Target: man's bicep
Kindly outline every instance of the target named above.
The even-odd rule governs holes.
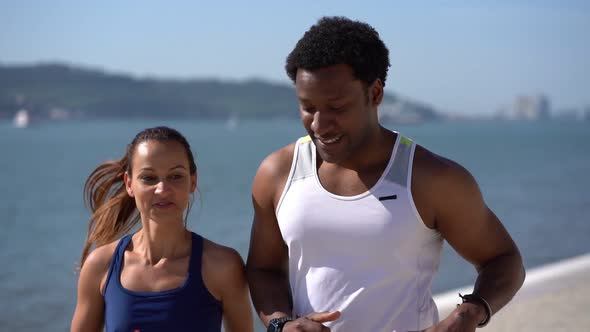
[[[274,269],[281,268],[287,256],[287,249],[282,237],[275,212],[275,196],[277,189],[277,178],[268,173],[268,169],[261,168],[255,177],[252,193],[252,201],[254,213],[251,232],[249,255],[248,256],[248,268]]]
[[[479,269],[494,258],[511,252],[515,249],[515,245],[510,236],[496,215],[489,209],[473,176],[466,170],[458,166],[447,174],[447,179],[443,180],[445,190],[447,194],[439,197],[444,197],[444,202],[437,202],[437,225],[440,232],[450,245],[463,257]]]
[[[270,269],[282,269],[287,257],[287,249],[275,220],[274,222],[255,213],[252,229],[248,259],[247,263],[249,268]]]

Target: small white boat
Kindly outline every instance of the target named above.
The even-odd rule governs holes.
[[[236,129],[238,125],[239,121],[239,117],[237,113],[232,113],[228,119],[227,120],[225,124],[226,129],[232,131]]]
[[[15,115],[13,121],[13,126],[16,128],[25,128],[29,126],[30,121],[30,117],[28,111],[24,109],[20,109]]]

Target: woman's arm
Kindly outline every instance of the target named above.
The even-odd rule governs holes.
[[[253,332],[253,316],[251,308],[248,286],[246,280],[244,263],[238,253],[234,251],[231,256],[229,266],[227,267],[226,276],[227,277],[225,290],[222,295],[222,299],[225,331],[232,332]]]
[[[223,319],[225,332],[253,332],[253,317],[245,271],[244,263],[240,255],[233,249],[219,245],[206,240],[204,248],[203,277],[206,286],[214,297],[218,298],[221,302],[223,307]]]
[[[104,323],[104,298],[101,292],[101,283],[106,276],[110,262],[110,258],[108,245],[94,250],[88,257],[81,269],[78,284],[78,289],[77,302],[71,325],[71,332],[84,331],[102,331]]]

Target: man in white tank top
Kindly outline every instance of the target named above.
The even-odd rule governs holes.
[[[409,331],[473,331],[484,324],[515,295],[524,280],[524,271],[519,250],[494,213],[486,206],[474,178],[460,165],[431,152],[398,133],[387,130],[379,124],[377,110],[381,102],[389,64],[388,51],[375,30],[367,24],[340,17],[322,19],[305,34],[287,58],[286,71],[295,84],[302,122],[309,135],[271,154],[262,162],[254,180],[253,191],[254,218],[247,267],[252,299],[262,321],[272,331],[404,332]],[[443,239],[479,271],[474,289],[448,317],[439,317],[431,292],[431,281],[438,269]]]

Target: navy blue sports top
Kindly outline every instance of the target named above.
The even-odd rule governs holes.
[[[105,308],[105,326],[107,332],[137,332],[160,331],[198,331],[217,332],[221,331],[222,309],[221,302],[214,298],[205,286],[202,279],[201,268],[203,238],[192,232],[192,249],[189,264],[189,273],[183,285],[174,289],[157,292],[142,292],[125,289],[120,282],[121,269],[125,251],[131,239],[131,235],[127,235],[120,240],[113,256],[107,277],[104,294]]]

